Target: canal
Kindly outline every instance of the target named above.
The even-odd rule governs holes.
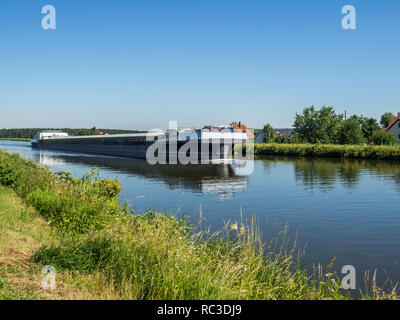
[[[101,176],[114,178],[119,177],[123,187],[121,198],[139,213],[151,208],[168,211],[178,215],[187,215],[191,222],[198,224],[201,209],[203,220],[202,225],[216,231],[230,221],[251,220],[254,215],[265,239],[273,236],[278,224],[289,226],[292,237],[297,237],[298,249],[305,249],[302,265],[311,271],[314,264],[323,264],[335,255],[336,259],[333,270],[340,274],[343,265],[352,265],[356,268],[358,289],[363,288],[362,276],[366,270],[378,270],[378,285],[388,278],[395,284],[400,280],[400,162],[284,158],[280,157],[266,157],[255,159],[254,172],[249,176],[241,176],[230,165],[166,166],[151,166],[141,160],[37,150],[31,149],[29,142],[0,141],[0,148],[20,153],[25,157],[47,166],[56,171],[69,171],[75,176],[80,177],[94,166],[100,169]]]

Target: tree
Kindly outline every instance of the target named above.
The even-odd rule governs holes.
[[[378,123],[376,119],[372,118],[368,118],[361,115],[361,116],[354,115],[349,118],[349,119],[353,119],[357,121],[360,124],[362,133],[364,138],[365,138],[366,142],[371,143],[373,134],[376,131],[380,131],[380,128]]]
[[[265,124],[263,129],[264,137],[264,142],[270,143],[274,138],[274,131],[271,125],[267,123],[268,124]]]
[[[394,134],[386,132],[387,131],[375,131],[373,135],[371,140],[374,145],[396,145],[399,143],[397,138],[394,135]]]
[[[382,126],[382,127],[386,128],[388,127],[391,120],[395,118],[396,118],[394,114],[390,112],[386,112],[381,116],[380,123]]]
[[[337,143],[341,123],[343,119],[343,115],[335,113],[334,107],[327,106],[323,106],[320,110],[316,110],[314,106],[305,108],[301,114],[296,113],[296,118],[293,126],[294,130],[302,141],[310,143]]]
[[[276,137],[275,138],[275,143],[283,144],[287,144],[291,143],[291,141],[290,137],[286,136],[278,136]]]
[[[362,132],[361,127],[359,122],[353,118],[350,118],[342,122],[340,131],[339,136],[339,143],[345,145],[343,144],[348,144],[355,145],[363,143],[365,140]]]

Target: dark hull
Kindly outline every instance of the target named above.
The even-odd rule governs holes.
[[[32,147],[50,150],[83,153],[94,154],[141,159],[146,159],[147,150],[154,142],[145,140],[145,138],[139,137],[113,138],[107,137],[105,138],[88,138],[44,139],[36,143],[32,141]],[[223,146],[213,147],[208,144],[203,146],[200,141],[197,148],[198,152],[195,156],[199,159],[213,159],[230,158],[231,151],[224,154],[222,151],[224,147]],[[169,160],[169,144],[165,142],[165,149],[160,151],[160,156],[164,153],[167,160]],[[177,142],[177,150],[185,144],[187,142]],[[229,146],[228,151],[233,147]],[[176,151],[174,155],[176,156]]]

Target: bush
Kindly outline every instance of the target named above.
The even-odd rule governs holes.
[[[116,198],[121,190],[119,181],[110,179],[100,179],[98,172],[94,169],[82,178],[73,178],[70,173],[53,174],[48,168],[38,166],[32,162],[24,159],[16,154],[0,151],[0,183],[14,188],[18,195],[40,212],[49,222],[61,231],[83,233],[93,230],[104,229],[111,220],[125,218],[128,209],[120,205]]]
[[[371,140],[372,144],[377,145],[398,145],[398,140],[393,134],[383,131],[377,131],[373,133]]]
[[[339,133],[339,143],[345,145],[357,145],[362,143],[365,142],[362,130],[358,121],[350,118],[350,119],[345,120],[341,123],[341,127]]]
[[[286,144],[291,143],[291,141],[290,137],[286,136],[277,136],[276,138],[275,136],[275,141],[273,142],[281,144]]]
[[[318,157],[341,158],[364,159],[396,160],[400,159],[400,146],[373,146],[369,145],[363,146],[339,145],[309,144],[266,144],[256,143],[254,146],[254,154],[273,155],[293,156],[302,157]]]

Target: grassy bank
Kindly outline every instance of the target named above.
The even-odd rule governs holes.
[[[32,139],[24,138],[0,138],[0,140],[11,141],[23,141],[30,142],[31,140]]]
[[[40,222],[34,222],[29,233],[37,238],[26,256],[33,269],[35,276],[42,265],[53,265],[61,279],[70,283],[76,296],[119,299],[345,299],[340,290],[340,280],[321,267],[316,275],[311,275],[302,269],[294,254],[293,247],[286,240],[281,247],[274,239],[269,243],[263,243],[254,225],[234,224],[217,234],[196,233],[182,220],[166,214],[150,211],[143,215],[133,215],[126,206],[120,204],[115,198],[120,190],[118,182],[107,179],[100,179],[94,171],[79,180],[67,174],[55,175],[48,169],[39,167],[15,154],[0,151],[0,183],[14,189],[16,194],[24,200],[25,206],[32,207]],[[23,225],[18,215],[1,209],[5,221],[9,219],[8,214],[16,215],[4,228],[4,232]],[[8,281],[7,276],[2,275],[4,281]],[[14,267],[18,270],[18,261]],[[33,298],[25,295],[21,298]]]
[[[308,157],[344,158],[353,159],[366,159],[389,160],[400,160],[400,146],[375,146],[367,145],[363,146],[353,145],[334,145],[312,144],[282,144],[254,143],[254,153],[257,155],[280,155],[285,156]]]
[[[55,245],[60,242],[59,235],[48,224],[42,216],[31,207],[27,206],[10,188],[0,186],[0,300],[9,299],[15,300],[28,299],[85,299],[108,298],[100,288],[105,286],[98,283],[100,279],[89,275],[80,275],[67,272],[57,274],[57,290],[45,290],[41,288],[42,274],[42,266],[32,261],[32,256],[44,245]]]

